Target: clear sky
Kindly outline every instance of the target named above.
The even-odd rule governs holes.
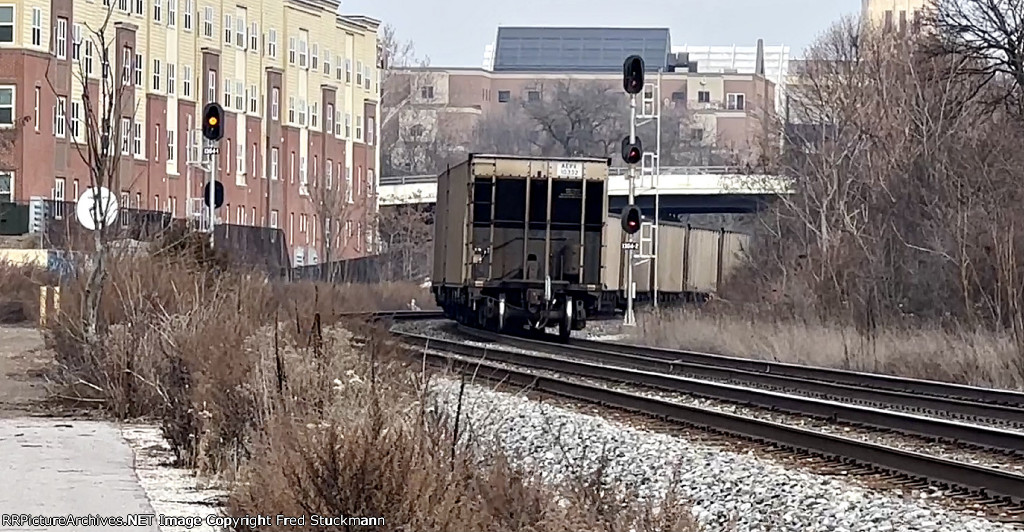
[[[789,45],[792,57],[801,57],[803,49],[833,21],[845,15],[859,13],[861,0],[636,0],[630,1],[593,0],[343,0],[342,13],[370,15],[394,26],[402,40],[414,40],[418,56],[429,56],[432,66],[481,66],[485,45],[493,43],[498,25],[559,26],[606,26],[669,27],[674,45],[755,45],[758,38],[763,38],[766,45]]]

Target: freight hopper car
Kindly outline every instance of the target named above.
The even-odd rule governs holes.
[[[660,301],[683,301],[704,300],[718,292],[724,280],[742,264],[750,243],[750,235],[744,233],[693,227],[676,222],[661,221],[659,225],[660,237],[657,252],[657,268],[648,260],[641,260],[634,270],[635,295],[638,301],[647,301],[653,298],[656,274],[657,278],[657,295]],[[616,296],[618,307],[624,307],[626,294],[626,254],[621,245],[627,235],[622,231],[620,219],[617,214],[612,214],[607,225],[606,246],[603,261],[606,270],[605,281],[607,289]],[[643,229],[639,234],[641,242],[640,254],[650,256],[654,248],[649,220],[645,220]]]
[[[557,328],[562,339],[585,327],[587,317],[598,312],[604,294],[602,262],[608,207],[607,188],[610,160],[593,158],[548,158],[471,154],[466,161],[445,171],[438,177],[435,219],[434,262],[430,288],[447,318],[473,326],[511,332]]]

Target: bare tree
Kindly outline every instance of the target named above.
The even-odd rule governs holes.
[[[432,215],[417,203],[385,207],[378,215],[378,228],[381,239],[381,255],[385,258],[389,271],[389,280],[417,280],[429,275],[430,267],[432,263],[432,249],[433,231],[431,223]]]
[[[68,129],[73,149],[88,171],[88,182],[92,191],[102,187],[110,191],[110,199],[115,201],[115,194],[126,184],[122,178],[122,153],[126,147],[122,145],[132,132],[122,130],[134,122],[136,108],[132,96],[132,67],[130,59],[116,71],[112,53],[117,54],[114,23],[113,16],[115,6],[110,4],[98,28],[84,23],[81,43],[66,39],[67,48],[61,55],[70,58],[70,72],[62,72],[63,67],[52,58],[48,64],[46,78],[50,89],[58,98],[58,115],[67,117],[67,121],[61,126]],[[90,256],[89,274],[85,285],[82,311],[84,339],[88,345],[96,345],[100,337],[99,310],[108,274],[108,260],[111,250],[109,242],[113,228],[99,223],[92,235],[93,251]],[[96,201],[93,216],[96,220],[106,220],[114,202]],[[68,104],[77,96],[81,102],[81,115],[79,123],[71,120]],[[98,57],[98,79],[91,79],[93,55]],[[134,58],[134,54],[123,54],[127,58]],[[71,51],[80,48],[81,53]]]
[[[610,84],[569,80],[556,82],[551,86],[539,87],[537,100],[523,102],[523,108],[541,133],[534,141],[543,155],[589,156],[609,155],[619,147],[624,131],[628,131],[628,123],[624,118],[624,104],[627,100],[622,91],[615,91]]]

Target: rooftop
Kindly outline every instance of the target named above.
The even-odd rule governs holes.
[[[621,72],[623,60],[629,55],[637,54],[643,57],[647,70],[654,71],[666,67],[668,55],[672,52],[670,32],[668,28],[590,27],[499,27],[494,52],[494,71],[535,72],[539,71],[582,72]]]

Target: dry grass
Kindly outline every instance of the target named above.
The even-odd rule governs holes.
[[[632,341],[663,347],[702,351],[740,357],[748,357],[975,385],[1004,388],[1022,388],[1024,377],[1018,367],[1019,355],[1012,337],[991,332],[955,331],[917,326],[888,326],[870,337],[851,326],[828,325],[816,320],[773,319],[760,312],[756,315],[710,305],[702,309],[673,309],[641,315]]]
[[[38,321],[39,315],[39,287],[54,282],[53,276],[36,266],[14,264],[0,260],[0,323],[10,324],[31,321]]]
[[[589,479],[580,479],[576,486],[540,484],[530,472],[513,469],[503,458],[482,464],[473,441],[463,436],[453,453],[455,434],[450,417],[433,405],[424,373],[396,350],[386,333],[370,323],[338,320],[340,312],[381,308],[402,308],[414,296],[422,307],[429,300],[418,286],[275,284],[250,273],[213,270],[186,253],[168,257],[116,257],[110,265],[110,280],[102,311],[107,333],[100,346],[85,345],[78,323],[82,285],[65,286],[62,318],[45,332],[56,351],[64,397],[96,405],[117,418],[157,418],[181,465],[194,467],[202,478],[227,483],[231,492],[228,513],[235,514],[384,516],[385,526],[360,528],[370,530],[571,531],[695,531],[687,505],[669,498],[660,511],[623,493],[579,489]],[[345,530],[346,526],[318,526],[310,530]]]

